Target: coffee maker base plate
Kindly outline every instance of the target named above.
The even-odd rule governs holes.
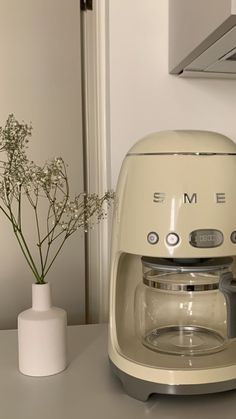
[[[130,396],[138,400],[143,401],[148,400],[149,396],[153,394],[183,395],[195,395],[215,393],[228,391],[236,388],[236,378],[234,379],[225,381],[208,383],[207,384],[175,385],[163,384],[151,382],[134,377],[128,374],[121,370],[110,360],[111,368],[116,375],[120,380],[126,393]]]

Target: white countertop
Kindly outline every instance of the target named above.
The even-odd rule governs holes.
[[[85,326],[72,326],[68,327],[69,367],[63,372],[53,376],[41,378],[35,378],[22,375],[18,370],[17,363],[17,336],[16,331],[0,331],[0,419],[123,419],[129,418],[140,419],[148,418],[163,419],[236,419],[236,391],[200,396],[171,396],[157,395],[153,396],[146,402],[138,401],[126,395],[119,380],[110,371],[107,352],[107,325],[87,325]],[[44,348],[42,346],[42,357]]]

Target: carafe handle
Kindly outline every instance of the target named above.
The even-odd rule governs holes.
[[[236,338],[236,280],[233,276],[232,272],[225,272],[220,275],[219,288],[225,297],[226,302],[227,314],[227,332],[228,338]]]

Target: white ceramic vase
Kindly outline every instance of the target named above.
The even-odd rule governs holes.
[[[19,314],[18,319],[18,345],[19,369],[23,374],[31,376],[46,376],[56,374],[65,369],[67,365],[67,318],[65,310],[52,306],[51,301],[51,296],[50,284],[32,284],[32,308]]]

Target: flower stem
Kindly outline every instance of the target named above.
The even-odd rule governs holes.
[[[53,258],[50,263],[45,272],[45,277],[46,275],[53,264],[57,256],[62,248],[62,247],[64,244],[64,243],[68,237],[67,235],[66,235],[60,245]]]

